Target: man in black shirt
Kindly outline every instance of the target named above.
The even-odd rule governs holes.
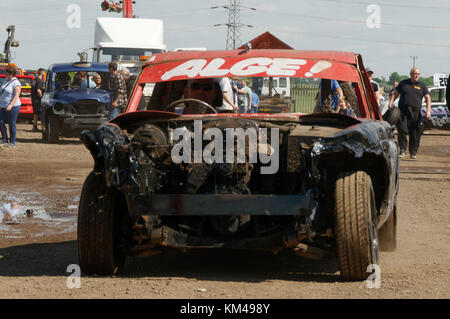
[[[397,125],[398,133],[398,142],[400,149],[399,157],[404,157],[407,145],[407,140],[406,136],[409,132],[409,151],[411,159],[416,159],[416,154],[419,147],[421,133],[420,128],[422,99],[425,97],[427,107],[426,118],[429,119],[431,115],[431,98],[426,84],[419,80],[420,73],[417,68],[412,68],[410,74],[410,79],[402,80],[396,88],[394,95],[390,99],[389,104],[389,108],[391,108],[394,100],[400,95],[399,107],[400,113],[400,118]]]
[[[44,77],[44,74],[45,70],[41,68],[40,68],[32,86],[31,92],[31,96],[33,108],[33,131],[38,131],[38,129],[37,124],[40,112],[41,104],[41,100],[43,95],[44,85],[43,81]]]

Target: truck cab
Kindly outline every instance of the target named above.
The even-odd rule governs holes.
[[[116,18],[102,17],[96,19],[95,30],[94,47],[93,62],[106,63],[113,61],[118,62],[120,70],[125,67],[129,69],[132,76],[136,76],[139,73],[142,66],[152,55],[167,51],[166,46],[163,42],[163,24],[162,20],[154,19],[138,19]]]

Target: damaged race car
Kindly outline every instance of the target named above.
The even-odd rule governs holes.
[[[107,121],[108,110],[111,100],[109,90],[109,74],[108,65],[104,63],[74,62],[76,63],[61,63],[52,65],[48,68],[45,89],[41,102],[40,116],[42,123],[42,139],[49,143],[57,143],[60,137],[79,137],[82,130],[89,129],[94,129],[103,123]]]
[[[85,180],[79,204],[78,227],[78,243],[79,265],[85,274],[114,274],[123,270],[125,256],[147,256],[163,252],[167,249],[226,249],[280,251],[289,250],[298,255],[316,259],[337,258],[341,276],[349,280],[365,280],[379,261],[379,250],[395,250],[396,234],[398,179],[398,149],[391,124],[383,121],[360,54],[330,51],[264,50],[230,51],[170,52],[154,56],[143,68],[135,84],[125,113],[91,131],[83,131],[81,139],[92,155],[95,162],[93,170]],[[233,77],[245,78],[249,84],[256,78],[289,77],[292,82],[302,78],[321,82],[316,104],[309,113],[235,114],[224,100],[221,85]],[[338,105],[333,89],[338,83],[343,92]]]

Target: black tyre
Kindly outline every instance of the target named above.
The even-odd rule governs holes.
[[[98,172],[91,172],[86,179],[84,183],[80,199],[78,218],[78,252],[79,264],[83,273],[88,274],[110,275],[121,272],[124,264],[125,256],[124,252],[127,233],[129,229],[128,216],[122,194],[115,189],[107,187],[103,174]]]
[[[58,117],[53,115],[49,115],[47,119],[46,126],[47,141],[50,143],[57,143],[59,139],[60,129],[60,121]]]
[[[395,125],[398,121],[400,117],[400,111],[398,107],[393,107],[389,109],[388,109],[383,116],[383,119],[387,122],[392,125]]]
[[[370,177],[363,171],[349,172],[339,174],[335,186],[335,230],[338,259],[341,275],[344,279],[351,280],[365,280],[371,274],[367,272],[368,266],[372,264],[378,264],[378,236],[377,231],[375,198],[372,183]]]
[[[397,235],[396,237],[397,231],[396,232],[397,224],[397,208],[396,204],[395,204],[392,212],[387,220],[378,231],[379,243],[380,250],[383,251],[391,252],[396,250],[397,242]]]

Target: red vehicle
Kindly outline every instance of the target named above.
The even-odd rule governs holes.
[[[19,112],[19,119],[33,119],[33,110],[31,98],[31,88],[34,77],[30,75],[17,75],[15,76],[21,83],[21,92],[20,99],[21,103],[21,108]],[[5,79],[5,75],[0,73],[0,85],[4,84]]]
[[[228,51],[187,51],[163,53],[152,57],[138,76],[125,112],[95,130],[82,132],[82,140],[93,156],[94,168],[85,181],[80,199],[78,219],[78,243],[79,263],[84,273],[109,274],[122,270],[126,256],[147,256],[171,249],[224,249],[282,251],[287,250],[304,257],[317,258],[337,258],[342,278],[365,281],[379,261],[379,250],[394,250],[396,241],[396,198],[398,190],[398,150],[391,125],[383,121],[369,80],[359,54],[333,51],[247,50]],[[319,107],[310,113],[238,114],[225,110],[220,83],[234,77],[244,77],[250,84],[254,78],[289,77],[292,82],[302,78],[321,82]],[[344,93],[335,111],[332,107],[332,87],[337,82]]]

